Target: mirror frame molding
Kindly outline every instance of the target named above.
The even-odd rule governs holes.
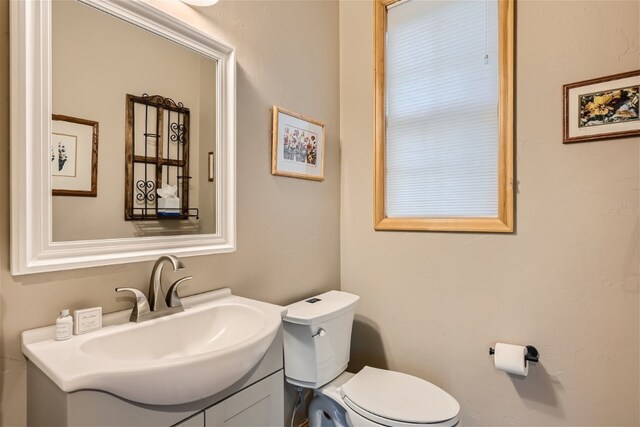
[[[52,109],[51,78],[51,4],[49,0],[37,1],[10,1],[10,54],[11,222],[11,275],[19,275],[152,260],[169,252],[180,257],[233,252],[236,248],[236,69],[235,48],[212,37],[142,1],[92,0],[77,0],[83,3],[179,44],[217,61],[216,86],[216,126],[215,159],[216,207],[216,233],[179,236],[139,237],[57,242],[52,242],[52,204],[48,140],[50,142]]]

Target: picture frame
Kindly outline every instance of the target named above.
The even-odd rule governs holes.
[[[51,159],[51,187],[53,196],[68,196],[97,197],[98,136],[99,132],[98,122],[64,115],[52,114],[51,129],[50,153]]]
[[[274,105],[272,109],[273,117],[272,156],[272,174],[282,176],[319,181],[324,181],[325,124],[324,123]]]
[[[640,135],[639,97],[640,87],[640,70],[622,73],[563,85],[563,144],[615,138],[630,137]]]

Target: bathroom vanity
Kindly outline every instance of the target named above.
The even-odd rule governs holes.
[[[27,406],[28,426],[116,426],[133,425],[197,427],[230,426],[284,426],[284,417],[282,355],[282,335],[280,331],[271,347],[260,363],[251,374],[224,391],[195,402],[179,405],[149,405],[136,403],[99,390],[82,390],[70,393],[65,393],[39,369],[32,362],[28,361]]]
[[[281,319],[287,310],[282,307],[234,296],[228,288],[184,298],[184,312],[140,323],[128,322],[129,310],[103,316],[103,330],[61,341],[53,340],[54,326],[27,331],[22,334],[22,351],[28,359],[27,384],[27,418],[29,426],[132,426],[282,426],[284,421],[283,343]]]

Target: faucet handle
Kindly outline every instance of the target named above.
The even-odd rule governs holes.
[[[179,279],[170,286],[166,299],[167,307],[173,307],[182,306],[180,298],[177,292],[178,287],[183,283],[193,278],[191,276],[187,276]]]
[[[122,292],[126,291],[131,292],[135,295],[136,299],[136,303],[133,308],[130,318],[130,321],[137,322],[139,321],[142,315],[150,313],[150,307],[146,297],[139,289],[125,287],[115,288],[115,292]]]

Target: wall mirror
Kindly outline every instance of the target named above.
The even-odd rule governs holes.
[[[235,55],[234,48],[193,28],[146,3],[103,0],[11,2],[11,178],[12,274],[16,275],[148,260],[168,252],[183,256],[230,252],[235,250]]]

